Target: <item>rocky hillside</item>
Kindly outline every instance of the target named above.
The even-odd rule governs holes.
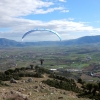
[[[17,68],[13,70],[13,69],[6,70],[4,73],[0,72],[0,100],[60,100],[58,99],[65,100],[90,100],[88,99],[78,98],[77,93],[73,91],[76,87],[77,89],[80,88],[76,86],[74,82],[74,79],[73,81],[69,79],[68,78],[66,82],[63,83],[69,86],[66,87],[66,89],[61,89],[58,87],[58,88],[45,84],[44,81],[46,82],[47,80],[52,81],[51,83],[53,86],[53,80],[57,81],[55,82],[60,82],[58,79],[58,81],[54,79],[50,77],[49,78],[48,70],[43,69],[36,67],[36,70],[23,68]],[[70,85],[71,84],[72,84],[74,88],[73,89],[72,91],[68,91],[69,87],[71,90]],[[36,72],[38,69],[39,74],[36,74]],[[41,71],[42,73],[40,76]],[[58,85],[57,85],[56,86],[60,86]],[[42,74],[42,78],[41,76]],[[47,73],[44,73],[45,72]],[[12,78],[13,77],[15,78]],[[3,80],[5,81],[2,81]],[[70,81],[70,84],[69,83]]]

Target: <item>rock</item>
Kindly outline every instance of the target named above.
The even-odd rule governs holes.
[[[39,90],[35,89],[34,90],[35,92],[39,92]]]
[[[25,80],[20,81],[23,83],[25,83]]]
[[[28,100],[28,95],[24,94],[23,94],[20,92],[12,90],[12,91],[9,92],[13,95],[11,96],[15,96],[12,98],[20,98],[18,99],[14,99],[17,100]]]
[[[37,83],[38,83],[38,81],[34,81]]]
[[[10,81],[10,83],[18,83],[13,77]]]
[[[26,90],[24,88],[20,88],[16,91],[22,92]]]
[[[58,99],[63,99],[63,97],[58,97]]]
[[[31,95],[31,92],[29,92],[28,95]]]
[[[34,79],[30,78],[26,81],[28,82],[32,82],[33,80]]]
[[[38,87],[39,86],[34,86],[34,89],[37,89]]]

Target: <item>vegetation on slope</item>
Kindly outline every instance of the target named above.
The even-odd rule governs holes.
[[[76,83],[74,79],[69,79],[66,77],[55,74],[57,73],[52,73],[47,69],[40,67],[36,66],[34,69],[20,68],[10,69],[0,73],[0,86],[6,85],[7,84],[3,84],[2,81],[6,81],[12,79],[10,78],[21,79],[21,77],[35,77],[40,78],[40,77],[42,78],[44,73],[49,74],[50,79],[48,79],[44,81],[41,81],[44,83],[56,88],[63,89],[68,91],[72,91],[76,93],[77,93],[78,97],[88,98],[92,98],[92,99],[94,98],[96,100],[100,100],[100,82],[94,83],[87,83],[82,81],[82,79],[78,79],[78,83],[82,84],[81,85],[81,87],[79,87]],[[30,72],[33,70],[34,70],[34,72]]]

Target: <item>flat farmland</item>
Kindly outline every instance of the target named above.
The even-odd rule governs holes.
[[[48,68],[52,67],[51,68],[63,67],[70,68],[76,68],[80,69],[88,67],[89,65],[94,63],[99,64],[100,58],[100,47],[96,46],[97,45],[91,46],[92,45],[86,46],[86,45],[84,46],[64,46],[58,47],[60,46],[50,47],[52,46],[44,47],[39,46],[29,47],[15,48],[9,47],[11,48],[0,48],[0,70],[6,70],[10,68],[21,67],[26,67],[30,65],[31,64],[36,65],[40,65],[40,59],[44,59],[43,66]]]

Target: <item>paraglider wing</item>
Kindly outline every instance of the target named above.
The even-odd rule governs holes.
[[[56,32],[52,30],[48,30],[51,32],[55,34],[59,37],[59,38],[61,42],[61,38],[60,35]]]
[[[27,32],[22,36],[22,40],[23,42],[23,38],[28,34],[32,32],[34,32],[34,30],[32,30]]]
[[[56,34],[59,38],[61,42],[61,39],[60,35],[56,32],[52,30],[48,29],[35,29],[30,31],[29,31],[25,33],[22,37],[22,42],[24,38],[24,37],[29,34],[35,31],[46,31]]]

